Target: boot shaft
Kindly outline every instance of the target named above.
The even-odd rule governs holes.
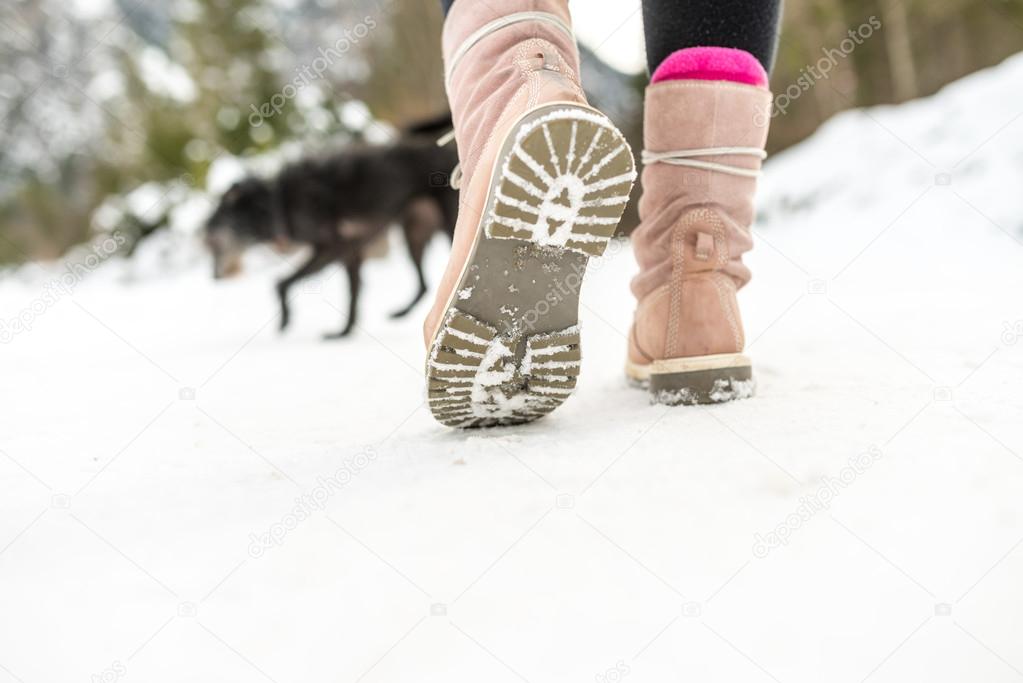
[[[630,284],[638,302],[629,345],[629,358],[633,368],[643,368],[652,382],[674,378],[682,388],[693,379],[692,370],[665,368],[673,362],[724,363],[727,367],[705,372],[720,373],[730,381],[747,377],[749,361],[739,356],[744,348],[744,334],[735,294],[751,277],[741,258],[752,246],[750,228],[753,218],[753,198],[766,143],[771,95],[765,88],[725,81],[677,80],[651,84],[646,93],[644,169],[642,175],[643,194],[639,205],[641,224],[631,235],[640,271]]]
[[[644,167],[639,208],[641,223],[631,236],[641,272],[633,281],[633,293],[640,299],[669,281],[672,272],[687,262],[690,274],[711,268],[723,270],[740,289],[751,277],[740,257],[753,246],[748,229],[754,217],[753,199],[768,131],[771,92],[761,87],[723,81],[681,80],[658,83],[647,87],[644,128]],[[698,208],[716,219],[702,231],[683,215]],[[684,224],[693,258],[685,259],[676,232]],[[708,250],[714,250],[713,258],[706,258]]]
[[[454,4],[444,23],[443,46],[448,96],[457,139],[462,175],[471,175],[482,152],[494,131],[500,129],[506,112],[517,112],[538,102],[560,99],[575,101],[583,99],[578,77],[579,59],[566,0],[488,0],[484,2],[468,0]]]
[[[644,117],[644,149],[648,152],[738,148],[763,149],[767,140],[771,96],[768,90],[754,86],[723,81],[682,80],[661,82],[647,87]],[[653,213],[667,195],[686,204],[716,204],[734,220],[743,225],[751,224],[753,216],[752,200],[757,177],[654,162],[646,165],[642,177],[643,196],[640,203],[641,219]],[[700,158],[709,162],[757,172],[761,165],[759,158],[749,155],[710,154]]]

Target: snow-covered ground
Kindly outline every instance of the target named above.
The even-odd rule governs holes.
[[[0,345],[0,682],[115,681],[667,681],[1018,681],[1023,678],[1023,581],[1023,153],[1023,56],[917,103],[841,115],[803,145],[768,162],[750,286],[740,295],[760,388],[756,399],[709,408],[654,407],[622,378],[633,256],[623,243],[597,264],[583,291],[584,372],[577,393],[553,416],[527,427],[458,433],[435,424],[425,407],[419,327],[425,305],[399,324],[385,318],[413,291],[412,275],[400,251],[367,269],[362,325],[350,341],[323,344],[318,335],[339,325],[344,279],[334,271],[306,284],[295,301],[295,329],[279,337],[270,282],[287,264],[253,255],[255,266],[239,281],[213,284],[205,262],[154,277],[112,260],[62,294],[51,282],[65,267],[27,267],[0,280],[0,322],[36,306],[31,328]],[[430,256],[434,282],[445,255],[439,242]]]

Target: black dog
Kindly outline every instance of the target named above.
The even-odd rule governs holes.
[[[354,146],[325,158],[304,160],[284,168],[276,178],[267,180],[250,177],[235,184],[225,194],[207,224],[206,240],[214,255],[214,278],[226,277],[239,270],[241,254],[247,246],[259,242],[308,244],[313,252],[297,271],[276,285],[281,308],[280,329],[287,327],[290,317],[287,294],[290,286],[336,261],[346,269],[349,285],[349,312],[342,330],[325,338],[342,338],[350,332],[356,322],[361,266],[369,248],[395,223],[401,226],[418,280],[418,290],[409,305],[391,315],[398,318],[408,313],[428,290],[422,271],[422,257],[428,241],[439,229],[453,236],[458,201],[457,193],[448,186],[447,174],[458,160],[453,146],[438,147],[429,133],[443,125],[443,118],[411,129],[398,142],[385,146]]]

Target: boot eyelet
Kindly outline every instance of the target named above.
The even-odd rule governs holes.
[[[557,56],[541,51],[536,53],[534,58],[540,60],[540,69],[550,71],[560,71]]]

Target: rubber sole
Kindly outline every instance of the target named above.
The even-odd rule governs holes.
[[[754,396],[755,386],[751,364],[748,357],[741,354],[721,354],[654,361],[646,366],[627,362],[626,375],[631,385],[649,390],[652,403],[671,405],[691,405],[720,403]]]
[[[578,320],[578,297],[588,260],[603,253],[625,209],[636,173],[631,151],[622,135],[605,116],[587,107],[564,103],[542,106],[525,114],[508,134],[498,154],[476,240],[430,348],[427,363],[428,404],[435,418],[445,425],[463,428],[518,424],[541,418],[563,403],[575,387],[581,360]]]

